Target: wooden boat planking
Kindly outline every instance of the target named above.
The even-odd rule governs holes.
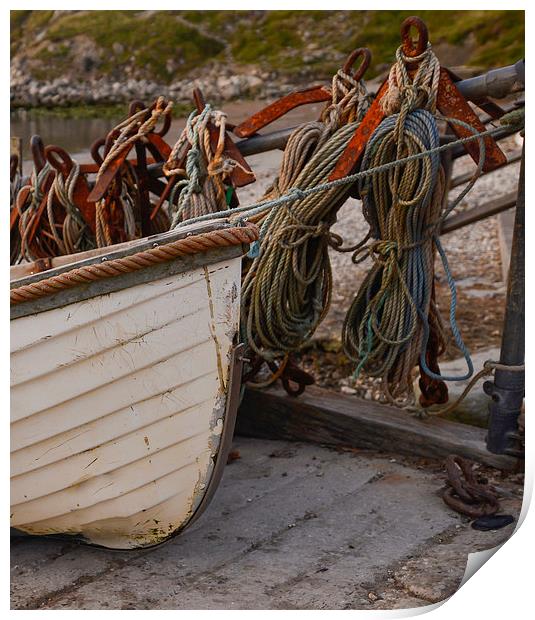
[[[218,483],[232,438],[239,388],[240,353],[236,345],[239,320],[241,258],[247,246],[239,244],[181,257],[138,271],[76,287],[13,306],[11,326],[11,443],[11,526],[29,534],[71,534],[97,545],[115,548],[145,547],[157,544],[183,530],[205,508]],[[228,228],[226,222],[215,222],[115,247],[80,260],[77,255],[67,264],[11,282],[14,289],[72,271],[80,266],[132,255],[161,243]]]

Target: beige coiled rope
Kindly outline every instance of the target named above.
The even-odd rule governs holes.
[[[341,245],[341,240],[330,233],[330,228],[336,219],[336,213],[349,195],[350,185],[344,185],[298,200],[279,209],[252,216],[252,220],[261,224],[260,253],[247,268],[242,291],[242,334],[251,348],[264,359],[283,357],[300,347],[313,333],[327,312],[331,301],[332,278],[328,247]],[[286,194],[293,188],[305,189],[325,182],[368,107],[369,99],[363,84],[340,70],[334,78],[332,87],[333,99],[322,115],[322,122],[308,123],[298,128],[291,136],[286,147],[279,175],[261,202]]]

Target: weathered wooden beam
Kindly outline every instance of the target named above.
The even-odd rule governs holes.
[[[507,210],[515,206],[517,198],[516,192],[510,192],[502,196],[462,212],[456,214],[447,218],[444,223],[441,230],[441,234],[446,234],[494,215]]]
[[[347,447],[376,450],[384,452],[440,459],[454,453],[497,468],[509,470],[515,468],[517,462],[514,458],[491,454],[485,447],[486,430],[434,417],[421,420],[407,412],[393,407],[330,391],[313,386],[297,398],[288,396],[281,388],[273,387],[263,390],[247,388],[237,417],[236,434],[258,438],[302,441],[337,447]]]

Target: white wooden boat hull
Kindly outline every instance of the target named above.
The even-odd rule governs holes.
[[[74,534],[89,542],[113,548],[127,548],[154,545],[183,529],[203,502],[214,477],[214,466],[223,448],[222,432],[234,423],[227,419],[233,350],[239,323],[241,260],[238,256],[19,318],[11,320],[11,526],[29,534]]]

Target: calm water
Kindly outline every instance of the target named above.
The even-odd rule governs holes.
[[[29,144],[31,136],[36,134],[41,136],[45,145],[56,144],[64,148],[74,156],[87,152],[89,147],[96,139],[105,135],[116,124],[118,119],[69,119],[52,116],[35,115],[29,112],[17,112],[10,114],[11,136],[16,136],[22,138],[23,160],[30,159]]]
[[[25,174],[30,171],[30,162],[29,142],[32,135],[36,134],[41,136],[45,145],[55,144],[64,148],[76,159],[81,163],[90,161],[89,148],[96,139],[103,137],[117,124],[120,118],[92,119],[71,119],[45,115],[39,115],[26,111],[11,113],[10,123],[12,136],[16,136],[22,138],[24,166]],[[266,131],[275,130],[313,120],[317,118],[321,109],[320,105],[309,105],[293,110],[284,117],[274,122]],[[224,108],[230,122],[237,124],[253,113],[265,106],[265,102],[247,101],[227,103]],[[179,118],[174,121],[166,139],[170,144],[174,144],[185,124],[185,118]]]

